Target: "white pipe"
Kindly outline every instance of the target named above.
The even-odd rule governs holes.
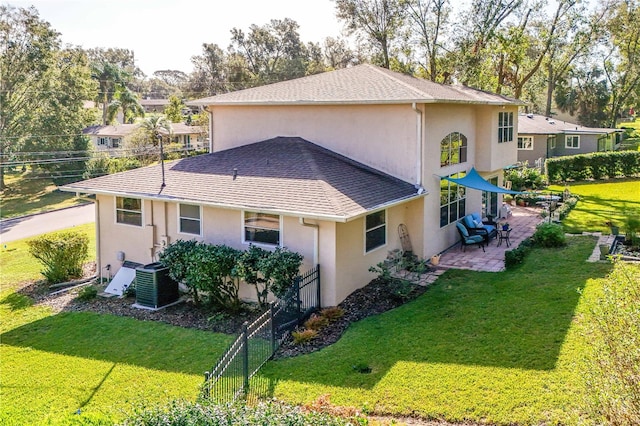
[[[313,265],[314,267],[319,264],[319,225],[317,224],[306,223],[304,217],[300,217],[299,222],[302,226],[314,228],[314,246]]]
[[[417,116],[416,121],[416,167],[416,184],[415,186],[419,191],[422,187],[422,177],[423,169],[422,171],[423,163],[422,158],[423,154],[422,133],[422,111],[418,108],[415,102],[412,105],[412,109],[416,112]]]
[[[209,115],[209,153],[213,153],[213,112],[206,107],[205,108],[205,109]]]

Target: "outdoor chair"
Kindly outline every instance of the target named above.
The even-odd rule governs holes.
[[[458,231],[461,237],[461,248],[465,251],[466,246],[476,244],[481,248],[482,248],[483,252],[485,251],[484,246],[485,240],[484,236],[480,235],[470,235],[465,226],[461,223],[457,221],[456,226]]]
[[[477,213],[471,213],[473,214],[466,215],[461,221],[463,225],[471,236],[475,235],[479,235],[483,237],[485,242],[489,245],[490,239],[497,237],[497,231],[495,225],[484,224],[481,219],[480,215]]]

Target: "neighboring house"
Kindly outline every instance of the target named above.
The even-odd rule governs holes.
[[[83,134],[88,135],[91,139],[95,147],[99,150],[109,150],[123,148],[124,139],[135,131],[141,124],[121,124],[123,125],[92,126],[84,129]],[[172,143],[179,143],[184,147],[190,149],[202,149],[208,147],[208,140],[205,128],[198,126],[190,126],[183,123],[172,123],[171,140]],[[167,134],[166,130],[161,132]]]
[[[553,157],[614,150],[620,140],[619,134],[623,130],[606,128],[591,128],[546,117],[541,115],[531,114],[520,114],[518,122],[518,161],[527,162],[533,165],[537,161]]]
[[[169,99],[141,99],[140,104],[146,113],[163,113],[166,106],[169,105]],[[183,115],[196,114],[200,111],[198,106],[191,105],[191,102],[186,102],[185,107],[182,111]]]
[[[125,259],[140,263],[154,262],[165,246],[179,239],[193,239],[245,249],[252,243],[267,247],[283,246],[304,255],[304,269],[320,263],[323,306],[336,305],[356,289],[366,285],[374,276],[368,268],[386,259],[388,251],[401,247],[397,226],[406,224],[415,255],[429,257],[457,243],[459,237],[454,223],[467,213],[482,211],[497,214],[499,198],[494,194],[466,188],[440,178],[444,176],[461,177],[474,166],[490,182],[502,184],[503,168],[517,161],[516,134],[519,101],[464,87],[442,85],[365,64],[354,67],[197,100],[210,114],[211,153],[164,163],[164,170],[158,165],[66,185],[61,189],[80,194],[96,194],[99,268],[109,265],[115,273]]]
[[[139,125],[137,124],[123,124],[121,125],[108,125],[104,126],[100,125],[92,126],[84,129],[83,134],[90,137],[95,147],[99,150],[105,150],[121,148],[123,143],[123,139],[134,131]]]

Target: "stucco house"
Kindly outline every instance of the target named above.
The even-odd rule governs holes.
[[[591,128],[568,122],[562,121],[536,114],[520,114],[518,122],[518,161],[533,164],[537,161],[553,157],[614,150],[620,140],[621,129],[601,128]]]
[[[501,186],[504,167],[517,162],[516,133],[519,101],[465,87],[442,85],[366,64],[344,69],[197,100],[210,114],[210,154],[164,163],[164,173],[160,165],[143,168],[66,185],[62,190],[96,195],[99,269],[109,264],[115,273],[125,259],[140,263],[153,262],[166,245],[179,239],[193,239],[245,249],[252,243],[267,247],[284,246],[303,255],[305,269],[319,263],[322,277],[322,306],[333,306],[374,278],[369,268],[385,259],[389,251],[401,247],[397,226],[406,224],[415,254],[425,257],[438,253],[459,242],[455,222],[469,212],[497,213],[499,197],[492,193],[466,188],[441,178],[462,176],[473,167],[488,181]]]

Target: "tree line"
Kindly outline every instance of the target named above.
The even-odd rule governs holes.
[[[227,48],[204,41],[201,54],[192,57],[193,71],[159,70],[147,77],[135,65],[134,52],[127,49],[83,49],[62,45],[59,33],[39,17],[36,9],[0,6],[0,161],[4,162],[12,151],[83,151],[89,143],[80,130],[92,123],[111,123],[120,111],[124,122],[131,122],[143,114],[139,99],[173,97],[173,120],[180,120],[180,100],[199,98],[347,67],[361,63],[370,63],[443,84],[460,84],[517,98],[527,102],[526,110],[550,116],[555,108],[576,115],[578,123],[588,126],[615,127],[621,114],[635,105],[640,97],[640,0],[607,0],[596,2],[581,0],[474,0],[460,10],[454,10],[453,0],[334,0],[337,19],[344,24],[344,34],[317,42],[302,42],[298,25],[292,18],[273,19],[263,25],[253,24],[247,30],[232,28]],[[95,100],[101,109],[98,117],[82,106],[85,100]],[[4,188],[3,167],[0,167],[0,189]]]

